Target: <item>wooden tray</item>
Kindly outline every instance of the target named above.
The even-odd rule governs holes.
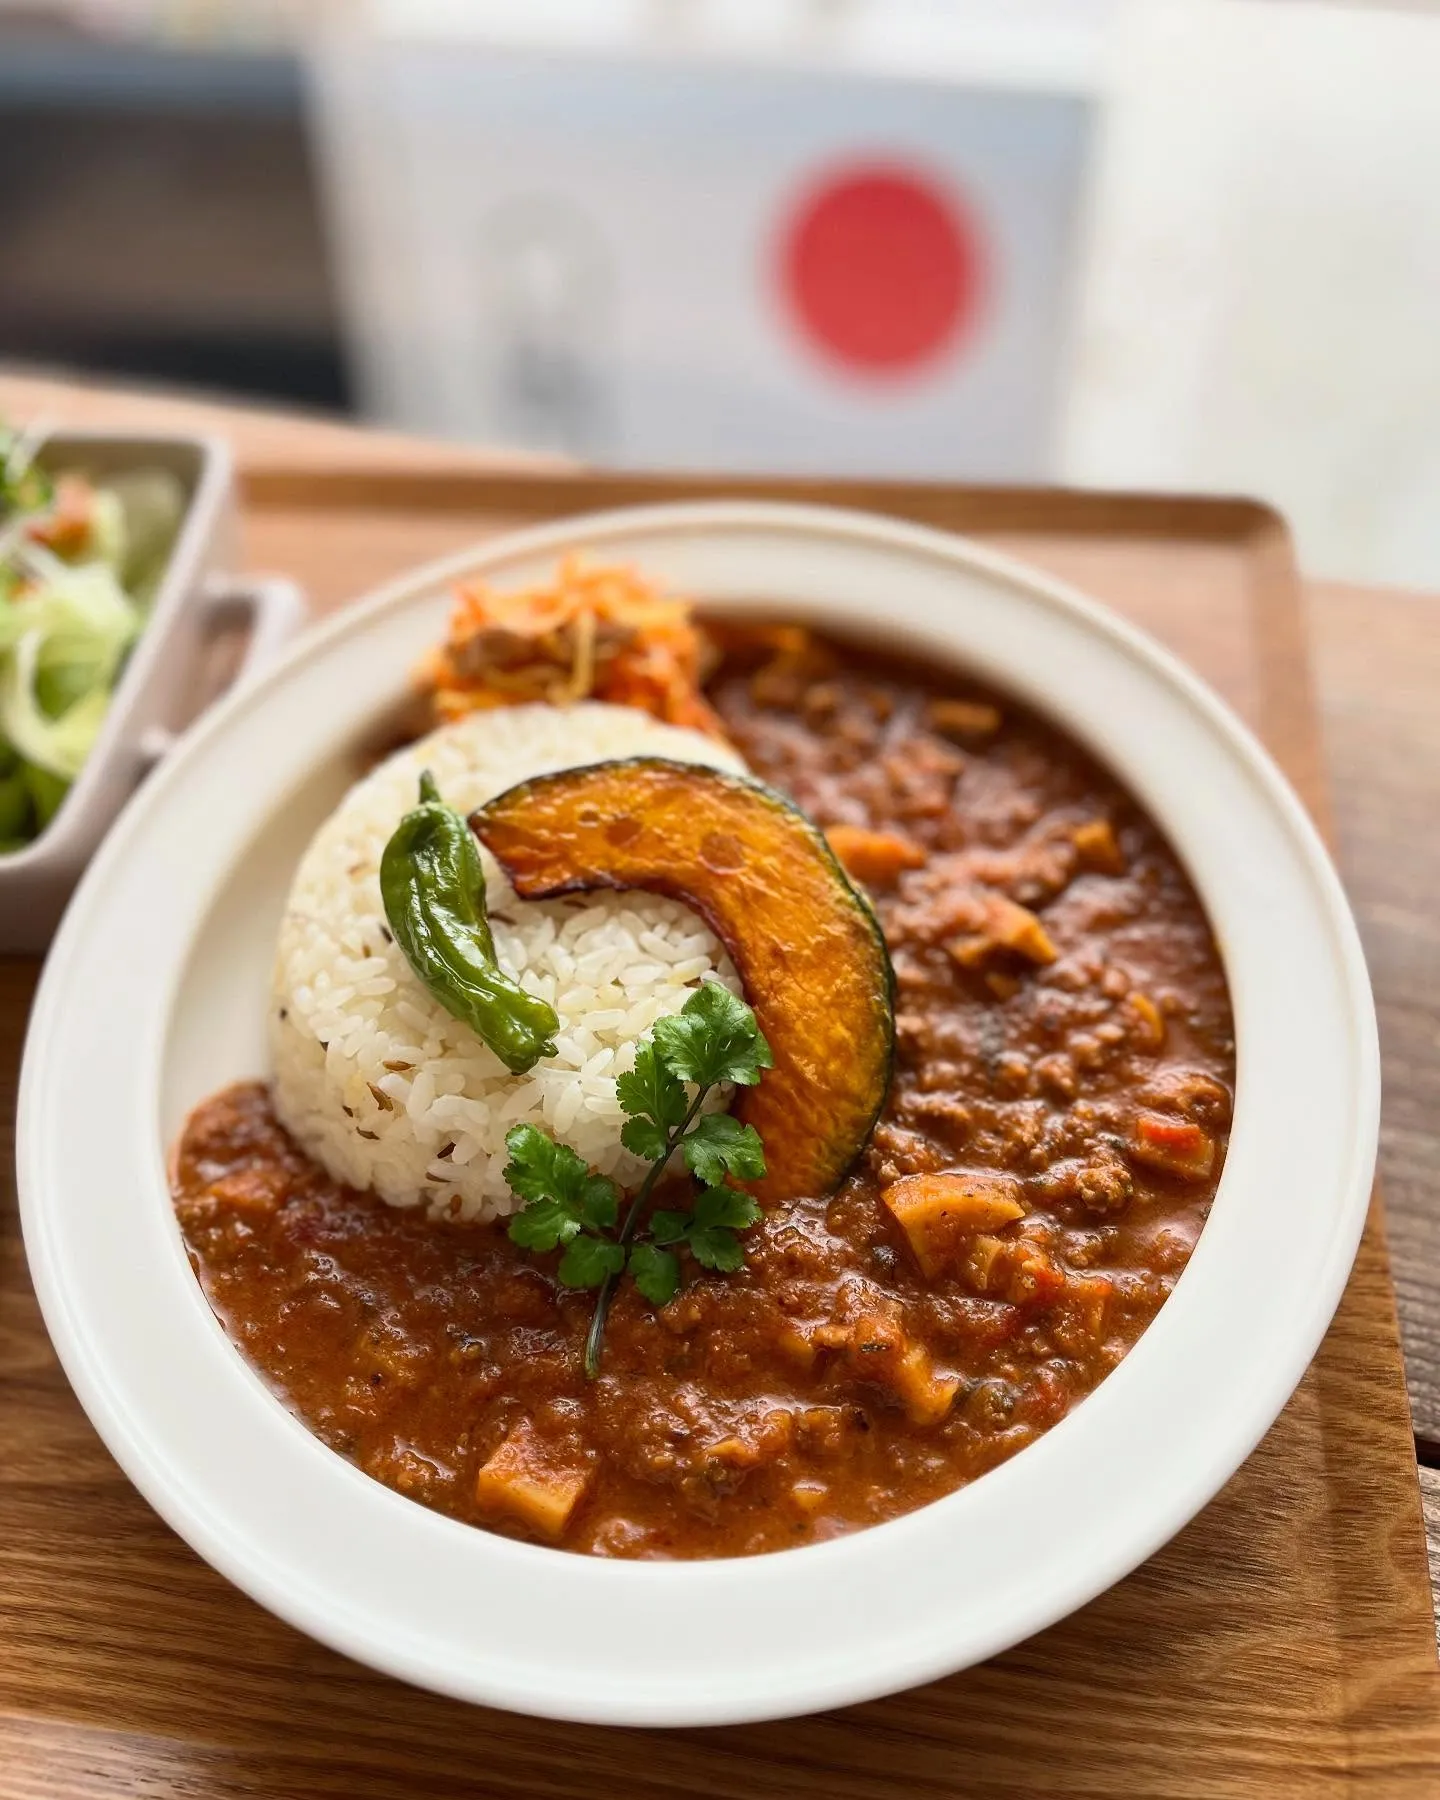
[[[986,1666],[891,1700],[794,1723],[670,1734],[565,1727],[462,1707],[374,1675],[297,1635],[229,1587],[158,1521],[107,1457],[71,1395],[47,1342],[24,1268],[8,1177],[0,1232],[0,1800],[106,1795],[563,1796],[826,1796],[1181,1796],[1341,1794],[1366,1778],[1394,1795],[1432,1793],[1440,1757],[1440,1691],[1413,1453],[1381,1219],[1375,1208],[1338,1320],[1291,1404],[1247,1464],[1200,1518],[1141,1570],[1074,1617]],[[691,493],[780,492],[866,505],[965,530],[1074,581],[1164,639],[1217,687],[1265,738],[1315,812],[1326,811],[1289,537],[1275,516],[1246,503],[934,488],[657,481],[554,473],[472,472],[440,459],[343,468],[276,461],[274,448],[246,467],[245,563],[295,573],[326,608],[417,562],[507,525],[582,508]],[[0,964],[0,1072],[12,1088],[33,968]],[[556,1629],[603,1629],[603,1621],[574,1619]],[[1065,1529],[1064,1495],[1055,1496],[1055,1529]]]

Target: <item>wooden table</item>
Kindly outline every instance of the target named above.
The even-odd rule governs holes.
[[[1440,595],[1413,595],[1315,583],[1307,588],[1309,623],[1337,829],[1340,864],[1364,937],[1380,1019],[1385,1089],[1382,1120],[1381,1173],[1437,1604],[1440,1612],[1440,1105],[1440,757]]]
[[[1434,1202],[1440,1159],[1440,916],[1432,904],[1440,867],[1440,596],[1417,596],[1314,583],[1305,592],[1342,865],[1369,952],[1381,1022],[1387,1084],[1381,1170],[1436,1590],[1440,1595],[1440,1211]],[[290,466],[369,468],[379,461],[425,475],[496,466],[500,459],[473,450],[431,445],[314,421],[155,396],[0,376],[0,412],[28,417],[50,410],[70,424],[222,430],[241,458],[273,459],[279,447]]]

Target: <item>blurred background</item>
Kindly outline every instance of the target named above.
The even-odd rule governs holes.
[[[0,0],[0,362],[170,383],[355,415],[430,434],[561,452],[612,465],[851,473],[1255,494],[1289,514],[1311,574],[1440,588],[1440,12],[1428,5],[1251,0],[483,0]]]

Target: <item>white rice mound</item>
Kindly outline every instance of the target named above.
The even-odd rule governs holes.
[[[528,990],[550,1002],[560,1017],[556,1055],[518,1077],[429,995],[387,932],[377,876],[383,848],[401,817],[416,805],[420,771],[432,769],[443,798],[463,814],[536,773],[647,753],[739,771],[745,764],[732,750],[700,734],[666,725],[635,709],[591,702],[563,708],[540,704],[476,713],[393,754],[354,787],[317,833],[297,869],[280,931],[269,1015],[274,1104],[285,1128],[339,1181],[374,1191],[394,1207],[424,1206],[435,1219],[482,1220],[507,1214],[518,1204],[503,1178],[506,1133],[519,1122],[542,1127],[622,1185],[636,1181],[645,1167],[621,1147],[615,1078],[632,1068],[637,1041],[659,1017],[678,1011],[699,980],[714,976],[738,993],[739,982],[722,946],[698,916],[677,902],[638,892],[590,894],[530,905],[519,900],[491,855],[480,849],[499,960]]]

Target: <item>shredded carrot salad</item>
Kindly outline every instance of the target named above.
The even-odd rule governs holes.
[[[453,720],[473,711],[540,701],[561,705],[590,698],[642,709],[660,720],[724,737],[721,724],[700,690],[714,654],[688,603],[665,595],[631,568],[615,566],[588,567],[570,555],[547,583],[504,594],[478,582],[458,588],[445,642],[427,658],[420,671],[440,720]]]

